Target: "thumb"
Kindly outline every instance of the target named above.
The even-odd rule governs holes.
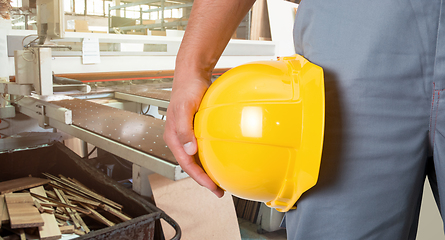
[[[189,155],[193,155],[196,154],[197,150],[197,146],[196,142],[194,142],[190,141],[190,142],[185,143],[183,146],[184,151]]]
[[[176,113],[180,116],[188,116],[186,117],[176,118],[176,131],[180,144],[182,144],[184,150],[188,155],[192,155],[196,154],[197,150],[197,144],[196,139],[194,133],[193,122],[194,114],[193,110],[189,109],[182,108],[181,111],[177,111]]]

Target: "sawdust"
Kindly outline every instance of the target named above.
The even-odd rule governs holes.
[[[11,4],[11,0],[0,0],[0,17],[4,19],[10,19],[10,10],[12,9]]]

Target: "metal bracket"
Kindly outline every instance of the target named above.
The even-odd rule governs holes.
[[[0,93],[18,95],[27,95],[29,96],[33,90],[33,88],[32,84],[20,84],[9,82],[0,82]]]
[[[63,85],[59,85],[53,84],[53,91],[56,92],[62,92],[75,91],[79,91],[83,93],[88,93],[91,91],[91,87],[89,85],[85,84],[75,84]]]
[[[0,107],[0,118],[11,118],[15,117],[15,108],[13,106],[9,105],[8,105],[4,107]]]
[[[159,106],[160,107],[167,108],[169,104],[169,101],[162,100],[153,98],[146,97],[135,95],[130,94],[126,93],[116,92],[114,93],[114,97],[118,99],[130,101],[144,104],[149,105]]]
[[[40,127],[47,128],[49,122],[49,118],[50,118],[68,125],[72,124],[72,111],[68,109],[60,107],[51,103],[38,99],[34,97],[25,97],[17,102],[16,107],[17,105],[17,110],[24,114],[34,118],[38,120]]]
[[[36,113],[41,116],[36,120],[38,120],[38,124],[41,128],[45,129],[49,129],[50,128],[49,126],[48,119],[45,115],[45,106],[43,105],[36,105],[37,108],[40,108],[40,111],[37,111]]]

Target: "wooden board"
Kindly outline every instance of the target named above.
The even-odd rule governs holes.
[[[191,178],[188,178],[177,181],[173,181],[158,174],[152,174],[148,176],[152,188],[153,194],[157,207],[163,210],[177,222],[181,228],[182,232],[182,239],[188,240],[189,239],[236,240],[241,240],[240,231],[231,194],[225,193],[224,197],[220,199],[216,197],[208,190],[202,187]],[[168,225],[164,220],[161,223],[164,231],[165,239],[171,239],[174,234],[174,229]]]
[[[8,213],[6,204],[4,199],[4,195],[1,195],[0,200],[0,204],[4,204],[2,206],[3,211],[2,212],[2,216],[0,217],[1,223],[5,223],[9,222],[9,213]]]
[[[53,214],[46,213],[42,213],[41,216],[45,222],[44,226],[39,227],[39,231],[40,239],[43,240],[47,240],[60,239],[62,236],[57,222]]]
[[[48,179],[44,179],[32,177],[23,177],[25,178],[21,178],[2,182],[0,182],[0,194],[10,193],[13,192],[38,186],[43,185],[48,183],[49,181]]]
[[[63,226],[59,227],[60,231],[64,234],[69,234],[74,233],[74,226],[72,225],[68,225],[70,226]]]
[[[4,216],[8,215],[8,219],[6,220],[9,220],[9,214],[7,214],[6,204],[5,203],[4,199],[4,195],[0,195],[0,227],[1,227],[3,220],[3,216]]]
[[[270,40],[271,38],[271,34],[268,14],[266,0],[257,0],[253,6],[252,10],[252,14],[251,35],[251,40],[261,40],[266,39]]]
[[[43,240],[47,240],[60,239],[62,235],[55,217],[53,214],[45,213],[41,213],[42,218],[45,223],[43,226],[39,227],[39,231],[40,239]],[[47,197],[45,190],[42,185],[41,186],[30,189],[30,192],[46,197]],[[37,202],[42,202],[40,199],[34,198]]]
[[[36,227],[43,226],[44,222],[38,210],[34,205],[33,199],[29,193],[10,193],[5,195],[5,199],[7,206],[8,211],[10,218],[10,224],[12,229],[21,228]]]

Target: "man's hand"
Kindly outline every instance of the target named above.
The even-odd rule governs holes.
[[[167,118],[164,136],[165,141],[173,153],[176,159],[184,171],[188,173],[196,182],[212,191],[217,196],[221,198],[224,194],[223,190],[216,185],[209,177],[195,160],[194,156],[197,152],[197,142],[194,135],[193,124],[193,118],[198,109],[203,96],[210,84],[208,80],[190,79],[185,84],[181,84],[181,81],[175,81],[171,98],[167,113]]]

